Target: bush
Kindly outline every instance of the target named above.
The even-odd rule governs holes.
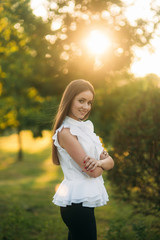
[[[149,212],[152,209],[159,208],[159,189],[158,185],[160,180],[159,175],[160,149],[160,89],[152,87],[144,91],[139,92],[129,99],[127,103],[125,103],[121,109],[119,116],[117,120],[116,127],[113,133],[113,149],[114,147],[113,157],[115,161],[115,168],[109,173],[109,177],[116,186],[117,190],[123,199],[131,201],[136,203],[138,200],[138,205],[145,201],[148,205]]]
[[[155,240],[160,239],[160,226],[158,218],[155,217],[150,215],[146,217],[145,215],[139,214],[134,215],[133,213],[128,213],[128,214],[121,211],[120,213],[116,215],[113,219],[109,221],[109,229],[107,235],[107,240]]]

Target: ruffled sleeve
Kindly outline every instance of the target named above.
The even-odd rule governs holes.
[[[61,129],[62,131],[63,125],[59,128],[58,128],[52,138],[54,142],[54,144],[57,148],[61,147],[59,144],[58,139],[58,135],[57,137],[59,131],[60,133]]]
[[[71,134],[75,136],[77,136],[77,138],[78,138],[83,135],[83,131],[82,133],[81,129],[78,128],[80,127],[73,124],[68,123],[70,122],[64,121],[63,121],[62,125],[58,128],[52,138],[54,140],[54,144],[57,148],[61,148],[61,147],[58,141],[58,134],[63,128],[67,128],[69,129]]]

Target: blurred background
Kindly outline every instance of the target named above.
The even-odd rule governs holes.
[[[82,78],[90,81],[95,88],[96,96],[92,112],[90,118],[95,126],[95,131],[101,138],[103,144],[115,161],[115,166],[113,170],[103,174],[110,201],[107,206],[96,209],[98,240],[160,240],[159,207],[160,135],[160,0],[69,0],[15,0],[5,1],[1,0],[0,5],[0,220],[0,240],[66,240],[67,230],[60,217],[59,208],[52,204],[52,197],[63,177],[60,167],[54,166],[51,159],[51,141],[53,120],[62,94],[67,84],[72,80]]]

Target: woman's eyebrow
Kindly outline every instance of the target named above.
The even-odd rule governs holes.
[[[88,100],[86,98],[82,97],[79,99],[84,100]],[[92,103],[93,99],[87,101],[91,101]]]

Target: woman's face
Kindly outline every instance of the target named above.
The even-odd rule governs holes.
[[[93,100],[93,93],[89,90],[85,91],[84,91],[77,95],[75,97],[72,102],[70,110],[68,116],[76,120],[80,120],[84,119],[84,118],[88,113],[91,109]]]

